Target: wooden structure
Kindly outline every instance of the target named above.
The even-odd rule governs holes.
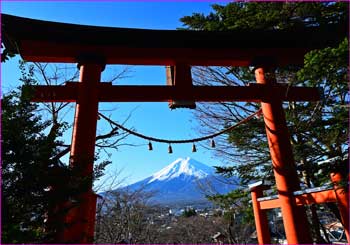
[[[63,86],[34,86],[35,94],[33,101],[40,102],[50,102],[63,101],[76,102],[76,109],[71,148],[71,165],[75,168],[81,169],[81,177],[88,177],[92,175],[97,113],[99,102],[144,101],[248,101],[261,102],[275,175],[282,213],[289,243],[312,243],[307,227],[305,211],[302,206],[296,205],[293,193],[299,190],[299,186],[282,105],[282,101],[314,101],[319,99],[318,89],[298,87],[285,87],[277,84],[273,75],[274,67],[292,64],[302,64],[305,53],[313,49],[336,45],[347,32],[347,26],[329,26],[322,30],[316,27],[284,31],[271,30],[267,31],[246,30],[226,32],[149,30],[85,26],[28,19],[2,14],[2,40],[7,50],[13,53],[20,54],[24,60],[36,62],[59,62],[78,63],[80,70],[80,81],[67,84]],[[100,82],[100,75],[106,64],[160,65],[173,67],[174,74],[178,74],[173,84],[162,86],[115,86]],[[194,86],[189,83],[188,75],[185,71],[191,66],[255,66],[257,84],[245,87],[207,86]],[[69,211],[64,218],[65,228],[57,234],[57,243],[91,243],[93,239],[96,199],[91,189],[77,196],[78,208]]]
[[[337,203],[338,208],[346,237],[348,242],[350,241],[349,232],[349,194],[345,187],[340,185],[339,182],[343,180],[343,176],[339,173],[334,172],[330,174],[330,177],[334,187],[322,187],[312,188],[300,191],[296,191],[291,194],[297,206],[301,206],[315,204],[320,204],[328,202],[333,202]],[[277,195],[266,197],[263,196],[263,191],[269,189],[270,186],[258,181],[257,183],[250,185],[251,194],[257,234],[259,244],[271,244],[271,241],[266,210],[276,208],[282,208],[283,202],[282,204],[281,195]],[[288,234],[287,230],[284,231]]]

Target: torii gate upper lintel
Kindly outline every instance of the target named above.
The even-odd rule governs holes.
[[[2,14],[2,35],[5,46],[10,52],[20,54],[26,61],[41,62],[58,62],[79,63],[80,75],[80,82],[70,82],[63,86],[34,86],[35,94],[33,100],[38,102],[59,101],[76,102],[76,107],[71,149],[71,165],[80,167],[84,161],[82,176],[92,176],[98,107],[100,101],[118,102],[125,101],[162,101],[177,100],[200,101],[250,101],[261,102],[265,121],[271,156],[275,171],[276,184],[281,198],[281,206],[288,243],[312,243],[306,224],[305,209],[296,205],[292,195],[299,187],[283,109],[281,101],[310,101],[319,99],[319,91],[313,88],[294,87],[288,88],[277,84],[274,78],[274,66],[293,64],[302,64],[304,56],[310,50],[336,44],[347,34],[347,27],[332,26],[321,30],[316,27],[284,31],[240,31],[224,32],[149,30],[118,28],[85,26],[28,19]],[[166,65],[174,67],[174,83],[163,86],[115,86],[100,82],[100,76],[106,64]],[[195,65],[248,66],[254,64],[257,83],[245,87],[193,86],[183,70]],[[71,226],[65,228],[57,234],[57,242],[93,243],[96,198],[91,190],[78,196],[80,203],[78,207],[72,210],[64,217],[63,222],[70,222]]]

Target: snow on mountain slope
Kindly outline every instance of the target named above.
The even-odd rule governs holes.
[[[151,176],[121,189],[128,191],[141,190],[154,193],[153,197],[151,199],[154,203],[165,204],[171,204],[180,202],[185,203],[208,202],[206,199],[205,194],[221,193],[221,195],[237,188],[238,186],[226,184],[222,179],[223,177],[216,175],[214,168],[199,162],[191,158],[187,157],[188,158],[180,158],[176,160]]]
[[[149,181],[148,183],[152,183],[152,182],[157,180],[159,181],[168,180],[184,175],[192,176],[196,178],[201,179],[206,177],[209,175],[214,174],[214,169],[197,161],[188,157],[184,159],[180,158],[176,160],[164,168],[152,175],[152,177]]]

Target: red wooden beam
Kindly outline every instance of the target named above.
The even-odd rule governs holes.
[[[262,201],[258,202],[260,203],[260,208],[263,209],[268,209],[279,208],[281,207],[279,199],[277,198],[278,199],[274,199]]]
[[[174,65],[186,59],[186,63],[192,66],[250,66],[253,60],[258,56],[263,56],[274,57],[280,66],[284,66],[290,64],[303,64],[304,56],[309,50],[304,48],[293,48],[289,49],[279,48],[266,48],[262,49],[256,48],[245,49],[239,48],[221,48],[217,49],[213,48],[186,48],[138,47],[121,47],[110,45],[99,46],[76,44],[62,44],[58,45],[54,42],[46,42],[26,40],[21,42],[21,55],[25,60],[35,62],[77,63],[77,57],[83,53],[94,54],[104,57],[106,64],[144,65]]]
[[[315,88],[300,87],[270,86],[261,85],[243,86],[194,86],[190,89],[184,90],[175,86],[162,86],[158,85],[140,86],[135,86],[123,85],[113,86],[109,83],[99,83],[98,94],[99,102],[165,102],[171,100],[181,100],[209,102],[226,101],[244,101],[259,102],[280,96],[281,99],[287,101],[316,101],[320,99],[319,90]],[[39,102],[75,102],[76,100],[80,84],[74,82],[70,82],[63,86],[33,86],[34,94],[32,101]]]
[[[319,204],[329,202],[336,202],[336,198],[335,193],[333,189],[329,190],[326,190],[321,192],[311,193],[307,193],[297,196],[296,195],[296,199],[297,205],[304,205]]]
[[[153,30],[126,28],[103,27],[80,25],[37,20],[2,14],[1,18],[2,30],[2,40],[7,50],[11,52],[20,54],[26,61],[45,62],[62,62],[75,63],[81,55],[95,55],[103,58],[106,64],[170,65],[174,65],[185,61],[189,65],[216,65],[239,66],[249,66],[256,57],[267,56],[272,58],[281,66],[289,64],[297,64],[302,65],[305,53],[312,50],[336,45],[347,36],[348,24],[338,25],[330,25],[323,28],[318,27],[296,28],[285,30],[257,30],[247,29],[227,31],[202,31],[180,30]]]
[[[62,86],[58,85],[49,85],[51,86],[44,85],[28,86],[24,86],[24,90],[29,90],[31,94],[33,92],[33,96],[31,101],[36,102],[76,102],[76,101],[78,97],[78,91],[80,84],[77,82],[67,82],[66,84]]]
[[[327,190],[319,192],[307,193],[295,196],[297,205],[300,206],[300,205],[304,205],[319,204],[329,202],[336,202],[336,197],[335,192],[332,188],[331,190]],[[275,199],[259,201],[261,209],[267,209],[280,208],[280,202],[278,198]]]

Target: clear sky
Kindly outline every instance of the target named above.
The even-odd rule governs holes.
[[[175,29],[183,26],[179,19],[184,16],[197,12],[206,14],[210,12],[212,2],[114,2],[110,1],[102,2],[19,2],[1,1],[1,12],[14,15],[38,19],[80,24],[103,26],[153,29]],[[200,136],[197,131],[198,126],[191,110],[185,109],[171,111],[166,103],[101,103],[99,108],[107,115],[111,115],[113,119],[119,122],[124,121],[132,110],[131,118],[126,122],[126,127],[133,128],[139,132],[150,136],[169,139],[186,139]],[[122,169],[121,178],[125,177],[124,184],[129,184],[147,177],[165,166],[180,157],[191,157],[208,165],[216,165],[221,164],[212,157],[211,152],[197,145],[197,153],[191,153],[192,144],[173,145],[174,154],[167,154],[168,145],[164,144],[153,143],[154,151],[148,151],[147,142],[130,136],[123,142],[141,145],[137,147],[123,146],[118,151],[110,149],[112,164],[107,170],[107,177]],[[150,66],[132,66],[129,79],[118,80],[117,84],[156,84],[165,85],[165,68]],[[1,84],[4,93],[15,87],[19,77],[18,64],[19,56],[2,65]],[[102,75],[102,80],[107,81],[120,66],[108,66]],[[106,125],[99,120],[97,132],[102,131]],[[72,124],[73,116],[72,111],[64,118]],[[68,130],[65,140],[70,141],[70,134]]]

